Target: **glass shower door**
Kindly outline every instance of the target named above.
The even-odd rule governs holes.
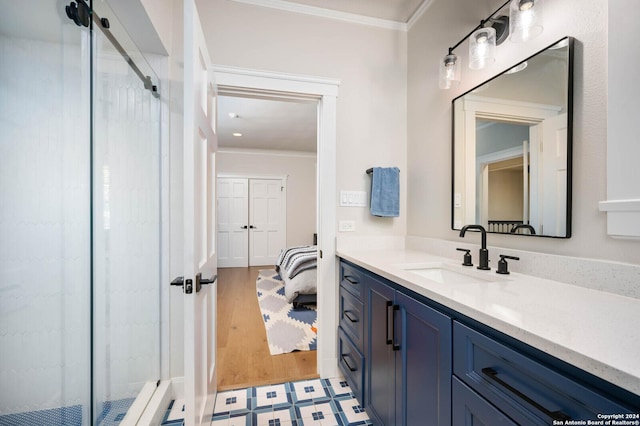
[[[158,79],[107,6],[105,2],[93,1],[94,9],[98,16],[109,20],[108,29],[97,28],[100,24],[94,20],[94,33],[93,172],[93,199],[94,361],[94,424],[104,425],[115,424],[124,419],[135,420],[140,413],[131,408],[136,397],[150,396],[160,378],[160,103],[134,70],[157,84]],[[123,50],[135,64],[133,68],[122,55]]]
[[[90,38],[88,29],[78,27],[66,17],[61,3],[44,0],[21,2],[0,0],[0,144],[0,425],[81,425],[90,423],[90,264],[90,186],[89,77]]]
[[[38,0],[23,2],[0,0],[0,191],[0,425],[74,426],[116,424],[135,411],[128,409],[139,394],[150,396],[160,375],[160,105],[147,86],[159,80],[102,0],[92,1],[97,14],[109,19],[110,32],[123,50],[119,51],[94,20],[93,38],[88,28],[69,19],[69,2]],[[80,13],[75,20],[88,26],[90,15]],[[133,71],[129,61],[134,61],[145,82]],[[79,0],[72,8],[86,7]]]

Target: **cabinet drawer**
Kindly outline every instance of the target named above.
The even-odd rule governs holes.
[[[342,286],[341,285],[339,294],[340,298],[339,303],[340,309],[339,324],[347,335],[353,342],[359,351],[363,353],[364,314],[363,303],[360,301]]]
[[[550,425],[554,420],[598,420],[598,413],[631,413],[628,409],[589,388],[486,336],[457,322],[454,322],[454,374],[518,424],[527,425]]]
[[[452,379],[452,426],[517,426],[517,425],[483,398],[454,376]]]
[[[365,278],[365,273],[354,267],[341,261],[340,266],[340,285],[355,296],[358,300],[363,301],[364,295],[363,285]]]
[[[364,375],[365,371],[364,358],[360,351],[359,351],[346,335],[342,328],[338,326],[338,357],[339,367],[342,372],[354,395],[364,408]]]

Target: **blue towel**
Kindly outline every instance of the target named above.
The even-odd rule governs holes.
[[[396,167],[380,168],[382,167],[373,167],[370,214],[383,217],[399,217],[399,169]]]

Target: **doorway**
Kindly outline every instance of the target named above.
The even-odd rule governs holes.
[[[287,201],[286,186],[286,179],[271,179],[239,177],[219,177],[217,194],[218,212],[218,264],[219,268],[274,265],[280,252],[286,245],[286,205]]]
[[[337,304],[337,293],[331,284],[336,282],[337,272],[335,239],[336,235],[336,158],[336,110],[339,80],[276,73],[214,65],[213,69],[220,94],[234,94],[239,96],[251,94],[271,95],[284,99],[296,101],[315,101],[317,105],[318,120],[317,137],[317,204],[318,208],[317,223],[318,244],[319,254],[317,271],[318,289],[317,295],[318,317],[318,328],[326,331],[318,333],[317,356],[317,371],[321,377],[334,377],[339,374],[337,367],[337,319],[334,308]]]

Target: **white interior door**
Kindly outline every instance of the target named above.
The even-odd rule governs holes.
[[[218,267],[246,267],[250,264],[248,254],[249,248],[249,232],[248,225],[249,221],[248,210],[249,201],[248,190],[248,178],[218,178],[217,204],[218,208]]]
[[[273,265],[282,249],[286,246],[286,195],[284,183],[279,179],[250,179],[250,190],[249,251],[249,261],[251,266],[266,265]]]
[[[215,282],[200,287],[200,276],[204,279],[213,278],[217,272],[216,247],[215,241],[216,213],[213,203],[216,188],[215,155],[217,148],[217,138],[215,132],[216,87],[212,80],[213,74],[208,72],[210,61],[194,0],[184,0],[184,127],[183,134],[184,200],[184,373],[185,425],[189,426],[211,424],[216,389],[215,362],[216,293]]]
[[[542,173],[541,177],[543,198],[542,207],[542,228],[539,233],[544,232],[545,235],[560,236],[566,235],[567,164],[567,129],[568,123],[567,114],[561,114],[556,116],[544,119],[543,126]]]

